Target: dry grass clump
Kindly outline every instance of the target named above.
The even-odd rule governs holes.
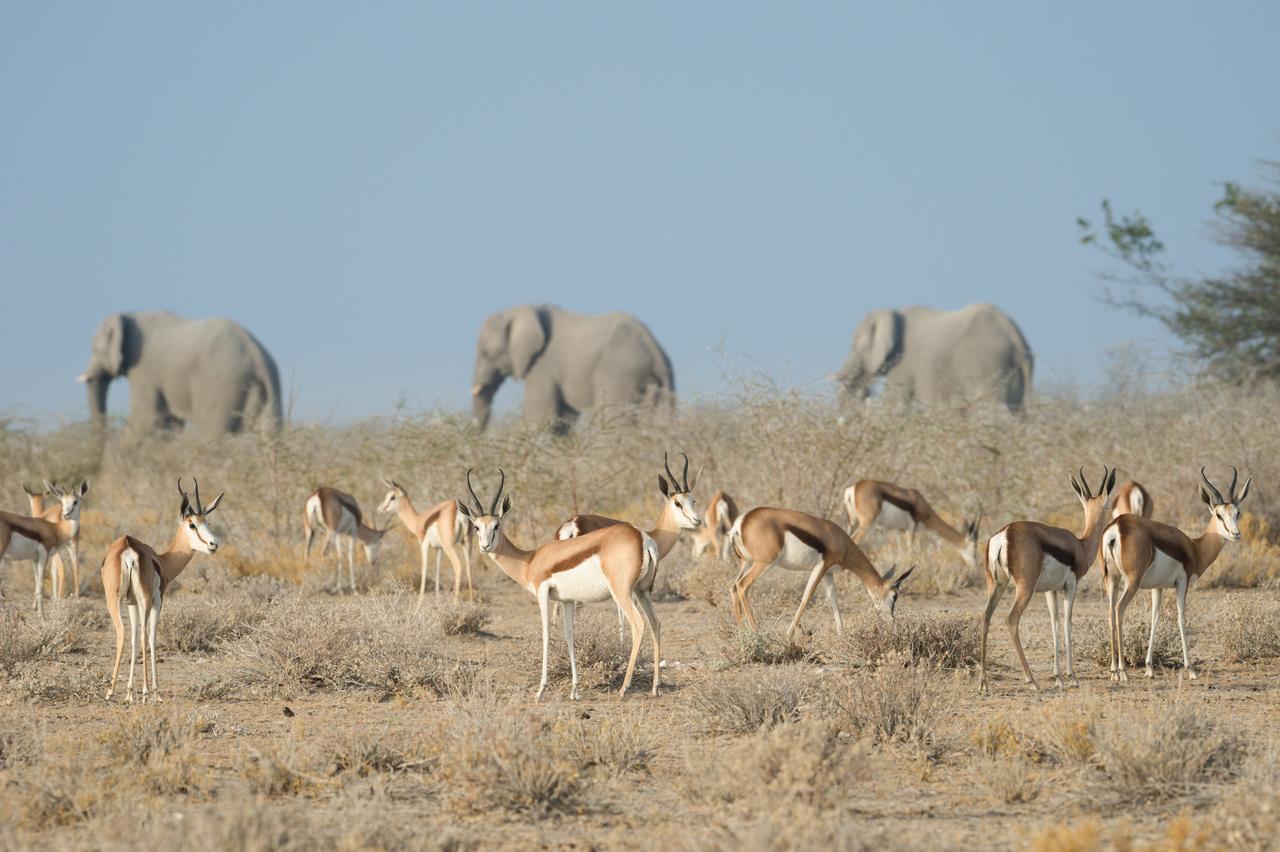
[[[600,722],[590,721],[575,725],[566,734],[566,741],[569,752],[578,763],[585,768],[593,768],[609,777],[617,778],[630,773],[647,771],[656,753],[656,744],[633,719],[610,717]]]
[[[160,634],[163,643],[182,653],[217,651],[224,643],[245,636],[266,616],[265,606],[243,594],[235,594],[229,597],[179,596],[165,604],[163,616],[163,629]]]
[[[437,604],[432,611],[439,629],[445,636],[472,636],[481,635],[490,620],[490,614],[483,605],[472,602],[451,599]]]
[[[1203,793],[1209,786],[1229,781],[1241,771],[1245,755],[1244,739],[1237,734],[1219,729],[1212,715],[1194,704],[1176,703],[1143,713],[1112,714],[1096,722],[1096,753],[1093,759],[1098,771],[1090,776],[1091,801],[1131,804],[1168,801]]]
[[[34,730],[28,728],[0,730],[0,771],[34,763],[39,753],[38,738]]]
[[[1144,669],[1150,634],[1149,599],[1136,596],[1126,614],[1122,646],[1127,668],[1140,671]],[[1077,619],[1073,637],[1079,658],[1090,660],[1106,672],[1110,670],[1111,648],[1109,629],[1105,619]],[[1174,669],[1182,666],[1181,641],[1177,626],[1176,613],[1163,611],[1157,627],[1153,652],[1153,669]],[[1194,648],[1191,624],[1188,624],[1188,643]],[[1166,595],[1166,601],[1172,596]]]
[[[336,614],[334,604],[324,605],[313,599],[293,597],[272,606],[254,632],[230,648],[237,665],[236,678],[253,689],[272,695],[290,695],[299,687],[345,690],[370,690],[382,696],[401,694],[410,695],[425,689],[436,696],[466,684],[466,673],[434,649],[442,630],[429,611],[417,612],[401,597],[350,601]]]
[[[165,706],[150,705],[140,707],[120,719],[116,727],[105,734],[102,740],[111,761],[117,766],[124,765],[127,776],[153,793],[173,795],[199,792],[209,782],[203,773],[204,761],[195,746],[199,736],[212,730],[214,725],[206,718],[195,711]]]
[[[811,653],[792,639],[788,639],[783,632],[769,628],[758,629],[726,619],[721,621],[719,628],[719,642],[725,666],[730,668],[755,664],[782,664],[813,659]]]
[[[254,794],[270,797],[295,796],[315,796],[334,788],[335,782],[327,770],[326,756],[312,743],[304,739],[299,726],[285,738],[268,740],[259,747],[249,747],[240,755],[239,774]]]
[[[1252,662],[1264,659],[1280,657],[1280,605],[1270,601],[1260,601],[1247,595],[1232,595],[1219,606],[1215,621],[1215,633],[1222,647],[1225,660],[1229,662]]]
[[[66,654],[87,650],[89,638],[93,631],[103,626],[105,621],[100,605],[88,600],[64,598],[46,601],[43,619],[14,605],[0,603],[0,671],[12,676],[20,665],[31,661],[54,659]]]
[[[979,653],[979,623],[975,614],[953,614],[903,613],[891,621],[872,613],[866,613],[846,621],[844,636],[835,636],[829,642],[826,657],[833,664],[851,667],[878,666],[888,659],[903,660],[912,665],[923,665],[946,669],[970,669],[977,665]]]
[[[361,778],[379,774],[396,775],[413,772],[422,773],[432,771],[438,759],[437,748],[418,736],[397,737],[389,732],[359,729],[346,735],[334,747],[330,757],[332,774],[351,774]]]
[[[501,702],[490,692],[462,702],[452,724],[443,735],[449,747],[441,749],[439,771],[451,807],[460,813],[488,814],[496,810],[538,819],[551,814],[576,812],[583,806],[587,792],[582,765],[563,746],[563,733],[546,724],[519,702]]]
[[[667,559],[663,562],[662,571],[666,572],[672,592],[685,599],[702,601],[714,607],[720,607],[729,603],[729,590],[737,573],[736,562],[725,562],[708,553],[697,559],[689,558],[686,567],[668,570]]]
[[[33,662],[19,666],[15,672],[12,683],[22,697],[27,700],[48,703],[81,703],[100,700],[105,693],[110,672],[100,664],[79,661],[74,663],[60,662]],[[121,666],[127,668],[127,660]]]
[[[1011,805],[1026,803],[1036,799],[1040,791],[1040,780],[1032,765],[1024,757],[1009,757],[995,758],[983,757],[974,761],[970,768],[970,775],[973,785],[984,792],[994,804]]]
[[[696,726],[706,733],[719,734],[741,734],[800,720],[804,708],[815,695],[816,689],[812,674],[804,666],[792,664],[739,676],[718,678],[700,685],[692,696],[691,703],[696,715]]]
[[[934,742],[938,719],[942,711],[943,695],[937,674],[930,667],[912,664],[905,656],[890,654],[878,669],[849,677],[826,695],[832,720],[845,732],[882,743],[899,742],[928,746]]]

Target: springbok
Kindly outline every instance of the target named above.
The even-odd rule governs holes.
[[[913,543],[916,531],[922,527],[933,533],[957,551],[964,562],[971,567],[976,567],[980,518],[965,522],[963,531],[955,529],[940,518],[918,490],[904,488],[888,482],[864,479],[847,488],[842,497],[849,523],[848,532],[855,544],[860,544],[873,527],[904,531],[909,545]]]
[[[659,474],[659,489],[665,499],[663,509],[655,526],[647,534],[657,543],[659,560],[663,559],[674,547],[682,530],[697,530],[704,525],[697,512],[695,501],[691,493],[698,477],[691,486],[688,476],[689,462],[687,455],[680,453],[684,460],[682,477],[678,479],[671,470],[668,459],[664,452],[665,477]],[[556,531],[557,540],[565,540],[611,526],[626,522],[600,515],[578,514],[565,521]],[[650,599],[650,609],[653,581],[656,577],[656,569],[646,585],[638,588],[636,593]],[[624,615],[619,609],[619,635],[622,642]]]
[[[354,573],[354,553],[357,540],[363,545],[368,565],[373,566],[382,539],[390,527],[378,529],[365,525],[359,504],[352,495],[324,485],[307,497],[304,512],[304,528],[305,538],[304,559],[308,559],[317,527],[324,530],[324,537],[319,554],[324,555],[333,537],[337,556],[336,588],[341,592],[342,578],[342,539],[346,538],[349,581],[351,593],[356,593]]]
[[[1176,591],[1177,615],[1185,671],[1190,680],[1197,677],[1190,664],[1185,615],[1186,594],[1192,580],[1202,575],[1220,554],[1226,542],[1240,540],[1240,505],[1249,493],[1252,477],[1247,480],[1242,491],[1237,495],[1238,470],[1233,466],[1233,475],[1226,500],[1206,476],[1205,468],[1201,467],[1200,496],[1211,514],[1204,533],[1194,539],[1176,528],[1135,514],[1120,515],[1107,526],[1102,537],[1104,587],[1107,594],[1111,649],[1111,679],[1126,683],[1128,679],[1123,652],[1123,623],[1126,610],[1139,589],[1150,589],[1152,604],[1150,634],[1145,670],[1147,677],[1154,677],[1153,650],[1163,593],[1169,587]],[[1123,579],[1123,588],[1117,598],[1117,582]]]
[[[862,581],[876,608],[892,618],[901,586],[915,569],[914,565],[894,580],[895,567],[881,577],[858,546],[840,526],[828,520],[789,509],[764,507],[751,510],[738,517],[730,531],[731,545],[740,560],[740,568],[731,590],[731,603],[734,616],[740,623],[744,618],[754,629],[756,621],[747,597],[750,586],[773,566],[810,573],[800,604],[785,634],[790,641],[819,583],[823,584],[833,615],[837,633],[844,632],[834,581],[834,573],[841,569],[850,571]]]
[[[429,552],[435,549],[435,595],[440,595],[441,553],[448,558],[454,574],[454,596],[460,596],[463,569],[458,556],[459,547],[464,558],[468,597],[475,597],[471,574],[470,539],[470,527],[458,512],[456,500],[443,501],[422,512],[415,510],[405,489],[394,480],[383,478],[383,483],[389,489],[378,511],[382,513],[395,513],[418,542],[421,554],[421,575],[418,602],[420,606],[425,594]]]
[[[471,484],[471,468],[465,477],[472,504],[457,500],[457,510],[469,519],[476,532],[480,552],[488,556],[510,578],[533,595],[539,604],[542,635],[542,673],[536,700],[541,700],[549,681],[549,641],[551,601],[563,602],[564,629],[569,655],[572,682],[571,699],[578,699],[578,677],[573,635],[576,604],[613,600],[631,625],[632,647],[619,697],[624,696],[634,675],[646,621],[653,634],[654,669],[652,691],[656,695],[660,685],[660,629],[647,594],[636,594],[651,585],[659,561],[658,546],[654,539],[630,524],[616,524],[566,540],[553,540],[529,552],[512,543],[502,528],[502,520],[512,507],[511,495],[504,496],[505,473],[499,468],[502,479],[487,511]]]
[[[987,590],[987,601],[982,620],[979,691],[988,691],[985,663],[990,622],[1004,590],[1011,581],[1015,586],[1015,597],[1007,619],[1008,628],[1027,683],[1038,693],[1039,689],[1028,665],[1020,638],[1019,625],[1023,611],[1035,593],[1044,593],[1049,610],[1053,647],[1053,670],[1056,686],[1064,689],[1059,658],[1059,600],[1065,599],[1063,629],[1067,676],[1072,686],[1079,686],[1073,667],[1072,634],[1073,605],[1079,581],[1096,559],[1109,500],[1115,485],[1115,470],[1105,467],[1097,495],[1091,492],[1081,467],[1079,481],[1073,473],[1069,479],[1084,511],[1084,533],[1079,537],[1066,529],[1028,521],[1015,521],[1005,526],[988,540],[984,568]]]
[[[6,553],[0,557],[0,561],[30,562],[35,583],[38,566],[39,549],[34,540],[19,536],[12,540]],[[61,518],[61,505],[45,507],[44,502],[46,491],[34,489],[24,483],[22,488],[29,501],[28,517],[41,518],[52,523],[58,522]],[[64,567],[60,556],[55,553],[49,557],[48,563],[52,578],[51,598],[58,598],[62,596]],[[77,582],[77,588],[73,590],[77,597],[79,591]],[[43,596],[43,587],[39,592]]]
[[[72,565],[78,588],[78,552],[81,502],[89,487],[88,480],[83,480],[78,487],[68,492],[61,489],[46,480],[45,485],[47,491],[57,497],[59,503],[46,511],[51,515],[56,511],[56,520],[0,512],[0,558],[8,554],[14,561],[35,561],[35,582],[34,599],[36,612],[43,618],[43,590],[45,570],[51,556],[58,556],[66,564]],[[55,582],[53,591],[59,591],[59,584]]]
[[[1116,490],[1112,518],[1117,518],[1124,514],[1132,514],[1145,518],[1149,518],[1153,515],[1154,502],[1146,488],[1138,482],[1131,480],[1120,485]]]
[[[710,499],[705,510],[704,525],[692,534],[692,558],[697,559],[709,550],[723,560],[729,559],[729,532],[739,513],[736,503],[731,496],[721,490],[717,490]]]
[[[156,678],[155,642],[165,593],[172,582],[187,566],[195,552],[214,554],[220,543],[207,527],[207,519],[218,507],[224,494],[220,494],[207,509],[203,505],[196,479],[194,503],[183,489],[180,476],[177,488],[181,497],[179,524],[167,550],[160,554],[150,546],[128,535],[118,538],[108,547],[102,566],[102,581],[107,608],[115,630],[116,650],[114,665],[106,699],[112,699],[123,654],[124,632],[120,609],[122,603],[126,603],[130,622],[130,664],[126,701],[133,702],[134,669],[141,629],[142,702],[148,699],[148,656],[150,660],[150,693],[155,701],[161,701]]]

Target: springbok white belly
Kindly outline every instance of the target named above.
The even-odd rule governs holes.
[[[1168,588],[1174,588],[1185,573],[1182,563],[1155,547],[1155,557],[1151,564],[1143,574],[1139,585],[1141,589]]]
[[[553,600],[587,603],[604,601],[611,597],[610,585],[602,570],[599,556],[592,556],[573,568],[557,573],[544,582],[549,588],[549,597]]]
[[[783,546],[774,561],[774,565],[789,570],[809,572],[813,570],[821,558],[821,554],[815,549],[802,541],[792,533],[788,531],[783,534]]]
[[[875,524],[885,529],[896,530],[914,530],[917,526],[910,513],[894,505],[885,499],[876,520]]]
[[[430,547],[440,549],[443,545],[439,533],[437,524],[433,523],[426,532],[424,540],[425,545]]]
[[[1041,571],[1035,587],[1035,593],[1063,590],[1067,584],[1068,576],[1073,573],[1070,567],[1058,561],[1050,556],[1046,555],[1043,560]]]

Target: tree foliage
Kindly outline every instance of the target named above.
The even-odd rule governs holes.
[[[1119,216],[1104,199],[1100,223],[1078,217],[1081,243],[1097,247],[1123,265],[1124,273],[1105,273],[1102,278],[1122,288],[1119,292],[1109,287],[1106,298],[1112,304],[1159,320],[1187,346],[1193,356],[1215,375],[1234,381],[1280,380],[1280,162],[1265,164],[1266,180],[1262,187],[1247,188],[1235,183],[1225,183],[1223,196],[1214,206],[1217,241],[1240,252],[1242,263],[1224,275],[1193,278],[1178,277],[1164,260],[1165,247],[1141,211]]]

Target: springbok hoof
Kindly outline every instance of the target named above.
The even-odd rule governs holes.
[[[1065,690],[1064,680],[1060,677],[1055,677],[1055,688],[1059,690]]]
[[[114,693],[113,689],[108,689],[105,694],[105,701],[111,701]]]
[[[126,703],[131,704],[135,702],[135,697],[133,691],[126,692]]]
[[[1145,676],[1150,679],[1154,677],[1155,674],[1153,666],[1145,666]]]
[[[1080,689],[1080,683],[1077,677],[1074,674],[1068,675],[1069,679],[1068,684],[1070,688]]]
[[[1187,667],[1186,674],[1189,679],[1194,680],[1198,679],[1198,674],[1193,670]]]

